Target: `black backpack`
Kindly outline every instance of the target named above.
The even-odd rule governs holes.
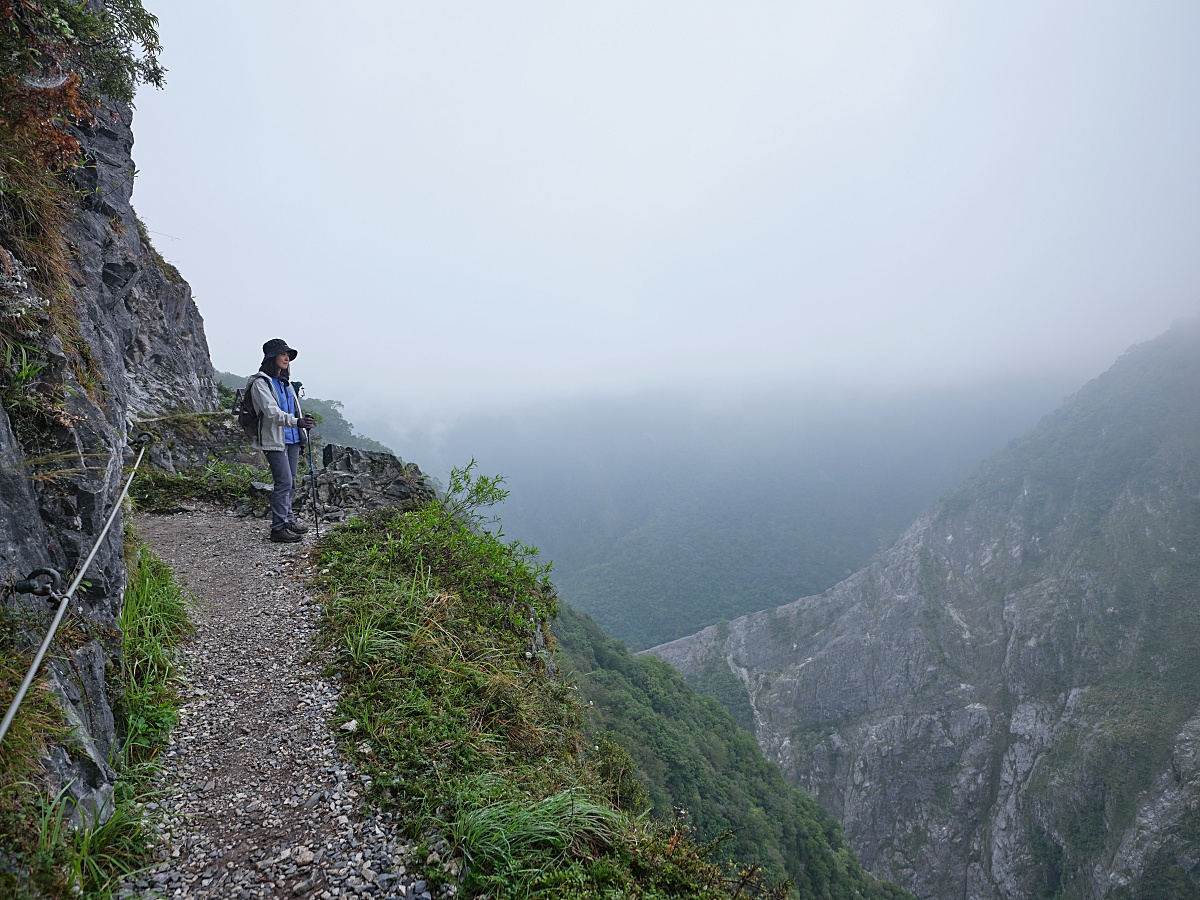
[[[269,377],[262,373],[256,373],[249,378],[246,388],[238,390],[235,399],[234,411],[238,422],[248,436],[253,439],[258,439],[260,414],[254,407],[251,388],[254,379],[260,377],[264,378]]]

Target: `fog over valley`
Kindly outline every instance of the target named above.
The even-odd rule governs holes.
[[[553,565],[562,598],[592,614],[607,631],[639,647],[670,640],[717,621],[821,591],[869,561],[933,500],[1080,387],[1044,379],[1024,379],[920,391],[759,392],[748,398],[667,393],[550,402],[489,415],[465,416],[435,435],[390,429],[387,420],[354,422],[444,482],[449,468],[474,458],[483,474],[502,473],[512,495],[499,511],[507,535],[537,546]]]

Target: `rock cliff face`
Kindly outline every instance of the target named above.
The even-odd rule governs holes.
[[[918,520],[878,561],[825,593],[718,626],[652,650],[699,684],[739,682],[748,698],[758,742],[794,782],[807,788],[838,818],[867,869],[930,898],[1155,897],[1200,895],[1200,374],[1200,324],[1191,321],[1130,352],[1031,433],[991,461]]]
[[[76,253],[78,274],[77,291],[83,336],[104,372],[106,395],[104,408],[127,418],[152,416],[180,410],[204,411],[217,408],[217,389],[202,320],[187,283],[175,268],[160,258],[130,204],[133,188],[132,109],[123,106],[102,111],[92,128],[77,133],[84,145],[85,165],[76,171],[76,178],[87,199],[67,233]]]
[[[30,389],[64,397],[59,416],[35,421],[6,393],[0,425],[0,599],[30,639],[39,641],[48,623],[44,602],[12,594],[11,583],[36,567],[51,566],[68,575],[91,548],[119,494],[123,464],[129,462],[127,429],[130,419],[181,409],[215,409],[217,396],[202,322],[185,281],[151,248],[129,203],[133,185],[131,112],[127,107],[103,110],[94,125],[76,132],[84,147],[85,165],[74,173],[83,197],[66,232],[73,256],[73,309],[67,317],[75,334],[69,348],[50,332],[19,337],[30,358],[43,366]],[[55,653],[49,667],[53,687],[76,730],[75,750],[55,749],[56,774],[87,810],[102,807],[114,781],[109,762],[120,735],[103,674],[120,652],[116,623],[124,593],[123,530],[118,521],[104,542],[78,596],[80,623],[92,637],[75,650]],[[23,261],[1,247],[9,270],[25,274]],[[28,278],[7,279],[0,290],[28,290]]]

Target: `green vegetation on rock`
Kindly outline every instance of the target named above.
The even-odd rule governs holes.
[[[178,702],[175,648],[190,628],[184,593],[165,564],[127,532],[126,553],[130,575],[120,620],[123,632],[116,711],[123,740],[116,764],[120,772],[109,815],[96,822],[84,818],[80,828],[70,826],[75,804],[66,790],[47,784],[39,761],[53,743],[76,753],[60,707],[52,697],[44,672],[34,683],[0,748],[0,896],[17,900],[64,900],[76,897],[103,900],[116,896],[120,877],[147,866],[155,837],[143,807],[160,752],[174,724]],[[10,608],[0,626],[0,701],[7,706],[33,658],[27,646],[16,637],[21,634],[42,634],[46,621],[18,620],[20,614]],[[51,654],[87,636],[87,623],[69,616],[64,622]]]
[[[22,443],[29,446],[41,432],[70,423],[63,415],[64,388],[37,377],[49,363],[45,339],[58,336],[80,384],[98,399],[99,378],[88,343],[81,337],[71,285],[73,255],[64,232],[84,194],[71,175],[86,164],[80,157],[80,142],[66,123],[89,123],[104,101],[130,102],[139,82],[161,86],[164,73],[158,61],[157,19],[145,11],[140,0],[108,0],[104,4],[61,0],[25,0],[0,4],[0,395]]]
[[[787,784],[779,768],[764,758],[753,737],[712,699],[696,694],[673,668],[655,657],[634,657],[622,643],[606,636],[588,616],[562,605],[554,630],[580,684],[581,696],[589,702],[588,732],[614,740],[634,760],[636,777],[643,782],[655,816],[667,822],[684,809],[700,840],[713,841],[728,835],[716,853],[725,858],[757,861],[771,877],[790,879],[800,897],[841,898],[902,898],[910,895],[863,872],[835,822],[808,794]]]
[[[65,739],[67,732],[61,710],[54,699],[45,678],[39,678],[32,686],[0,747],[0,895],[11,897],[33,897],[35,891],[51,896],[69,896],[68,870],[70,846],[64,835],[46,839],[42,824],[50,810],[51,801],[38,781],[41,775],[40,761],[50,744]],[[32,653],[17,638],[21,624],[11,610],[0,627],[0,698],[6,710],[22,681],[32,660]]]
[[[181,502],[188,500],[198,500],[231,505],[250,496],[253,482],[270,483],[270,471],[245,464],[210,460],[203,469],[172,474],[149,466],[140,471],[130,490],[130,497],[141,511],[166,512],[176,510]]]
[[[1022,543],[1020,559],[995,570],[989,580],[1006,592],[1046,598],[1037,651],[1027,651],[1024,667],[1010,675],[1024,693],[1059,698],[1075,692],[1074,707],[1031,779],[1030,833],[1052,851],[1038,860],[1044,881],[1062,898],[1090,896],[1094,861],[1108,856],[1135,825],[1137,810],[1164,771],[1178,770],[1177,738],[1195,712],[1200,690],[1200,662],[1194,646],[1200,625],[1197,591],[1200,586],[1200,470],[1200,323],[1192,321],[1132,350],[1029,434],[992,459],[950,497],[935,526],[950,531],[966,520],[992,528],[995,511],[1019,517],[1021,531],[1036,538]],[[1144,868],[1132,896],[1167,896],[1141,893],[1146,885],[1188,880],[1193,894],[1200,895],[1200,886],[1181,869],[1188,861],[1160,852],[1157,867]],[[1166,844],[1180,843],[1190,826],[1188,818],[1158,836]],[[1037,502],[1015,503],[1011,499],[1026,492]]]

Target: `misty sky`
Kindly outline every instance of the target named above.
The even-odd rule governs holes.
[[[216,366],[241,373],[256,369],[261,342],[280,335],[302,350],[296,370],[316,396],[342,398],[353,421],[388,415],[404,422],[574,394],[765,384],[905,385],[969,381],[1020,370],[1092,378],[1132,343],[1154,337],[1178,317],[1197,313],[1200,290],[1200,3],[1188,2],[921,3],[485,2],[257,2],[145,0],[159,18],[169,85],[138,96],[135,204],[160,250],[193,285]]]

